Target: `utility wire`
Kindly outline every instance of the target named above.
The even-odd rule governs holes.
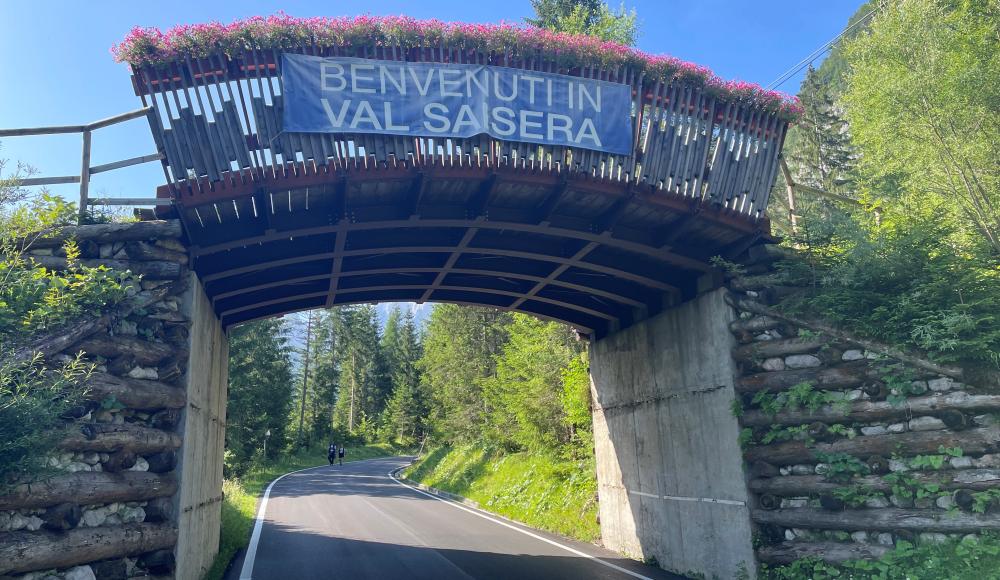
[[[766,86],[765,89],[770,90],[775,89],[791,78],[805,67],[809,65],[834,45],[838,41],[852,30],[870,18],[880,7],[876,7],[861,18],[847,27],[832,39],[822,45],[804,58],[791,68],[783,73],[776,79]]]

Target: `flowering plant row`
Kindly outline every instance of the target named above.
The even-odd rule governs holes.
[[[121,43],[111,49],[116,60],[137,66],[166,64],[188,57],[198,58],[218,54],[234,56],[248,49],[286,49],[304,46],[332,46],[361,47],[365,46],[432,47],[442,46],[505,54],[515,57],[541,57],[554,60],[561,66],[569,68],[596,64],[602,67],[630,66],[645,71],[647,79],[686,82],[702,86],[716,96],[755,104],[786,119],[793,119],[800,114],[801,108],[796,98],[743,81],[724,81],[705,67],[664,55],[652,55],[626,46],[589,36],[564,33],[507,23],[493,24],[448,23],[437,20],[419,20],[403,16],[377,17],[373,16],[296,18],[279,13],[268,17],[254,17],[225,24],[216,22],[194,25],[181,25],[163,32],[155,28],[134,28]]]

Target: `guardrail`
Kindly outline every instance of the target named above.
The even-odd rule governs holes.
[[[79,215],[82,220],[89,205],[169,205],[170,200],[151,198],[89,198],[89,182],[92,175],[131,166],[164,159],[164,155],[160,153],[149,154],[91,167],[91,151],[92,133],[99,129],[142,117],[147,117],[154,111],[150,106],[139,109],[83,125],[34,127],[13,129],[0,129],[0,137],[15,137],[60,134],[82,133],[81,173],[77,175],[19,179],[19,185],[24,186],[50,185],[80,183]]]

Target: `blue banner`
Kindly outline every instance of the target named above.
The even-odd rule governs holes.
[[[620,154],[632,154],[631,89],[629,85],[555,74],[487,65],[407,62],[335,57],[330,58],[293,54],[282,54],[282,79],[284,95],[284,131],[311,133],[363,133],[448,138],[465,138],[485,133],[499,139],[549,145],[563,145]]]

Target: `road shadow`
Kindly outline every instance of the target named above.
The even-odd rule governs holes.
[[[259,555],[253,572],[253,580],[278,580],[314,578],[447,580],[451,579],[506,580],[558,580],[651,578],[657,580],[685,580],[685,578],[623,557],[601,557],[603,561],[621,569],[616,569],[570,553],[563,556],[529,553],[495,553],[486,548],[476,550],[376,542],[351,538],[332,537],[289,526],[276,525],[269,530],[267,551],[289,553],[293,550],[297,557],[274,560]],[[238,568],[227,577],[238,579]]]

